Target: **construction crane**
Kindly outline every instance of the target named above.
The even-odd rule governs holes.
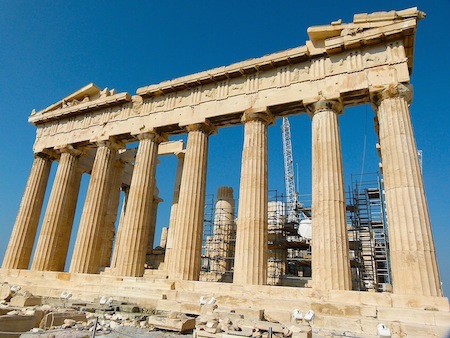
[[[281,129],[282,127],[283,150],[284,160],[285,178],[285,182],[287,202],[287,212],[288,222],[299,223],[300,219],[300,213],[302,206],[298,200],[298,193],[295,188],[295,178],[293,161],[292,146],[291,136],[290,129],[290,125],[289,121],[287,117],[283,117]]]

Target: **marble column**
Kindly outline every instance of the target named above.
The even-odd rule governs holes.
[[[428,207],[425,195],[422,174],[419,163],[417,149],[410,116],[409,106],[412,96],[412,90],[410,85],[397,84],[388,86],[373,94],[378,124],[379,143],[380,143],[389,234],[390,252],[393,286],[393,292],[397,294],[405,294],[429,296],[442,296],[442,292]]]
[[[52,160],[48,155],[41,153],[36,153],[35,157],[19,209],[12,234],[6,251],[2,266],[3,269],[27,269],[29,265],[31,255],[35,239],[47,186]]]
[[[62,148],[58,167],[42,225],[31,269],[38,271],[64,271],[65,264],[73,223],[82,173],[78,167],[80,151],[70,148]]]
[[[131,182],[124,222],[121,224],[120,233],[120,243],[116,246],[117,254],[117,261],[115,274],[123,276],[143,276],[151,218],[152,204],[154,189],[158,146],[162,139],[155,131],[138,135],[140,141],[136,157],[134,170]]]
[[[209,135],[216,130],[210,123],[201,123],[187,126],[188,136],[188,142],[180,188],[180,192],[177,211],[176,223],[173,240],[173,247],[170,259],[169,276],[172,279],[185,280],[198,280],[200,275],[202,242],[204,214],[204,208],[206,189],[206,181],[208,150],[208,143]]]
[[[342,155],[338,116],[343,110],[342,104],[336,100],[321,100],[306,107],[312,118],[312,247],[312,282],[314,288],[328,290],[351,290],[351,285],[348,238],[347,231],[345,194],[343,172]]]
[[[175,231],[176,223],[176,219],[180,189],[182,175],[184,163],[185,153],[184,151],[175,154],[178,159],[175,182],[174,187],[173,198],[170,215],[169,226],[167,234],[166,249],[165,251],[164,264],[166,270],[169,270],[170,264],[170,258],[173,246],[173,236]]]
[[[127,185],[123,185],[121,189],[124,193],[123,201],[121,210],[116,238],[115,240],[113,253],[110,266],[112,269],[116,268],[117,264],[117,259],[118,249],[120,246],[120,244],[122,236],[123,223],[125,218],[126,210],[130,187]]]
[[[211,263],[211,270],[219,275],[219,279],[228,271],[231,269],[231,262],[227,257],[234,257],[234,248],[235,230],[236,232],[234,217],[235,203],[233,195],[233,188],[224,186],[218,188],[217,195],[217,201],[215,206],[214,227],[214,233],[213,240],[215,247],[215,252],[213,252],[211,256],[215,256]]]
[[[107,210],[105,218],[104,235],[102,236],[101,247],[101,258],[100,267],[110,267],[113,245],[114,239],[116,231],[116,227],[115,225],[117,218],[118,209],[120,201],[120,194],[122,182],[122,175],[125,165],[125,163],[118,159],[114,164],[112,168],[113,172],[112,174],[113,176],[111,180],[111,188]]]
[[[245,285],[263,285],[267,283],[268,232],[268,143],[267,126],[274,121],[270,112],[263,111],[261,112],[245,112],[242,118],[244,125],[244,143],[243,147],[240,186],[235,255],[233,283]]]
[[[149,233],[147,247],[147,254],[151,254],[153,250],[154,246],[154,242],[155,232],[157,220],[157,212],[159,203],[163,202],[163,201],[159,196],[159,190],[155,185],[152,205],[151,218],[149,228]]]
[[[117,152],[117,145],[109,141],[101,141],[96,145],[98,146],[91,175],[90,181],[82,214],[69,272],[76,273],[98,273],[101,261],[101,238],[104,234],[105,221],[111,189],[111,183],[113,176],[113,167],[116,160]]]

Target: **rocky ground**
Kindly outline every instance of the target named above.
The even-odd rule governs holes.
[[[217,337],[256,338],[282,337],[303,338],[311,338],[312,332],[309,323],[302,318],[292,318],[289,312],[268,311],[263,314],[262,310],[244,309],[239,311],[219,309],[214,298],[208,299],[200,299],[200,315],[190,315],[178,312],[160,311],[115,301],[112,297],[108,298],[103,297],[90,303],[73,300],[70,293],[62,293],[58,298],[34,296],[28,292],[20,292],[20,288],[6,284],[0,284],[0,337],[47,338],[118,337],[180,337],[213,338]]]

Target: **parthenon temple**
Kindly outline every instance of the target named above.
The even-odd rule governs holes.
[[[202,307],[193,300],[203,295],[217,299],[219,307],[290,311],[299,308],[315,311],[315,327],[340,329],[376,336],[377,325],[382,323],[407,333],[422,332],[426,336],[439,336],[450,322],[448,299],[443,296],[423,180],[410,114],[413,92],[411,82],[417,24],[426,15],[415,8],[405,10],[355,15],[352,23],[333,22],[329,25],[308,27],[309,40],[302,46],[140,88],[133,94],[100,88],[91,83],[44,109],[32,112],[29,121],[37,130],[34,146],[34,160],[0,272],[0,281],[18,285],[36,295],[51,296],[68,289],[79,299],[91,300],[106,293],[137,303],[160,309],[175,308],[184,313],[199,314]],[[339,119],[348,106],[371,104],[374,111],[382,180],[380,186],[381,210],[385,213],[388,256],[385,260],[389,278],[364,284],[356,282],[355,240],[347,216],[349,209],[345,191]],[[305,215],[311,236],[301,237],[294,228],[298,249],[282,234],[283,243],[292,249],[276,249],[274,236],[286,226],[270,220],[270,214],[280,206],[269,201],[268,166],[268,129],[277,119],[307,113],[312,121],[312,203]],[[205,236],[205,203],[209,140],[223,128],[232,128],[243,124],[244,135],[239,192],[223,185],[219,190],[213,229],[209,236]],[[169,227],[163,230],[161,245],[153,249],[159,199],[156,178],[159,156],[174,155],[178,159]],[[284,278],[290,266],[286,261],[303,245],[308,245],[308,266],[295,271],[297,279]],[[90,178],[84,205],[77,205],[81,179],[88,174]],[[74,226],[78,227],[73,252],[69,251],[70,237]],[[75,209],[82,210],[79,224],[74,224]],[[57,167],[53,182],[49,181],[51,166]],[[44,200],[47,190],[51,193],[45,206]],[[180,140],[185,133],[188,141]]]

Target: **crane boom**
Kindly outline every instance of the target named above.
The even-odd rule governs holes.
[[[283,155],[284,155],[285,182],[287,202],[287,211],[288,221],[292,222],[299,220],[298,204],[298,200],[297,193],[295,189],[295,180],[293,160],[292,147],[291,135],[290,130],[290,125],[289,121],[287,117],[283,117],[282,122]]]

